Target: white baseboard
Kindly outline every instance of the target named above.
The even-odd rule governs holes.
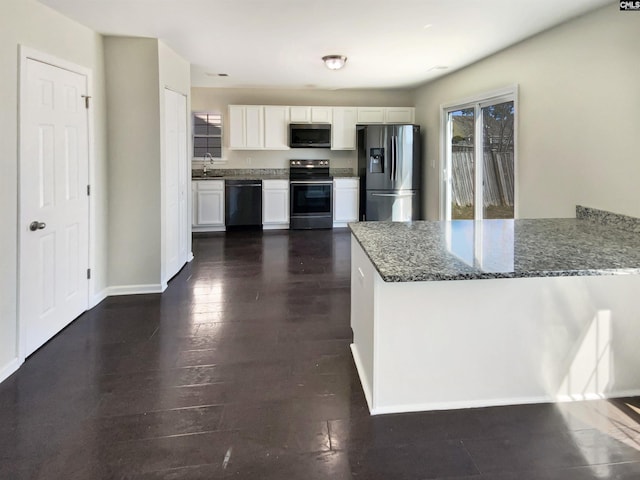
[[[163,293],[167,287],[166,282],[161,284],[132,285],[111,286],[107,288],[108,296],[129,295],[146,294]]]
[[[196,233],[217,232],[222,232],[226,231],[226,227],[224,226],[192,226],[192,233]]]
[[[15,358],[6,365],[0,369],[0,383],[2,382],[15,372],[21,366],[23,362],[19,358]]]
[[[577,401],[583,401],[596,400],[620,398],[633,397],[640,396],[640,390],[636,389],[624,390],[600,393],[590,393],[578,395],[560,395],[556,396],[555,401],[561,403]]]
[[[358,374],[365,396],[365,397],[370,412],[373,416],[374,412],[372,395],[373,393],[372,386],[368,384],[368,382],[364,373],[365,371],[356,345],[353,342],[350,346],[352,353],[354,361]]]
[[[286,224],[263,224],[263,230],[287,230],[290,228],[288,223]]]
[[[494,399],[467,401],[451,402],[432,402],[400,405],[396,405],[377,407],[370,410],[371,415],[388,414],[410,412],[418,412],[444,410],[450,410],[499,406],[532,404],[549,403],[555,402],[553,398],[545,396],[539,397],[518,398],[502,399]]]
[[[108,297],[108,289],[106,288],[102,290],[93,294],[90,299],[89,309],[90,309],[96,306],[100,303],[106,298]]]
[[[189,252],[189,253],[188,257],[187,262],[191,262],[194,258],[193,252]]]
[[[533,397],[478,400],[474,401],[454,402],[425,403],[404,405],[398,405],[370,408],[371,415],[388,414],[410,412],[416,412],[473,408],[494,407],[512,405],[537,404],[544,403],[562,403],[578,401],[587,401],[619,398],[634,397],[640,396],[640,390],[623,390],[598,394],[588,394],[576,396],[559,395],[554,398],[550,396]],[[354,360],[356,355],[354,350]],[[355,362],[357,367],[358,361]]]

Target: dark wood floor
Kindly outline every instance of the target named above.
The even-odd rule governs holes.
[[[537,480],[640,479],[640,399],[549,405],[535,405],[370,417],[350,354],[349,235],[344,231],[296,231],[271,233],[235,232],[194,239],[195,260],[181,271],[163,295],[112,297],[81,317],[27,360],[24,366],[0,386],[0,479],[220,479],[378,479]]]

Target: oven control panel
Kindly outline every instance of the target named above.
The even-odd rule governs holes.
[[[329,160],[323,159],[318,160],[314,159],[313,160],[307,159],[298,159],[294,160],[290,160],[290,167],[316,168],[329,168]]]

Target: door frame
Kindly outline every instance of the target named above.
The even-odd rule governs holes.
[[[447,220],[447,210],[450,206],[450,190],[448,186],[451,174],[448,170],[450,163],[448,144],[449,139],[448,120],[448,113],[453,110],[468,108],[474,108],[477,116],[478,107],[484,106],[502,101],[514,101],[514,133],[514,218],[518,218],[518,156],[519,144],[518,140],[519,106],[519,91],[518,84],[514,84],[468,97],[455,101],[447,102],[440,105],[440,131],[439,140],[440,144],[439,167],[439,210],[440,220]],[[474,123],[475,129],[474,135],[475,139],[474,151],[478,150],[477,146],[482,137],[482,124],[476,118]],[[475,183],[482,181],[482,173],[483,162],[476,160],[475,165],[481,167],[474,170]],[[476,191],[475,196],[475,203],[476,213],[483,205],[477,201],[481,194]]]
[[[94,96],[93,89],[93,70],[69,61],[24,45],[19,44],[19,58],[18,83],[19,87],[18,98],[18,164],[17,185],[18,195],[17,202],[18,226],[20,224],[22,200],[22,166],[24,162],[22,145],[23,139],[22,133],[25,129],[23,112],[27,99],[27,61],[33,60],[85,76],[86,81],[86,93],[89,98],[89,107],[87,111],[87,134],[88,172],[87,185],[95,186],[95,158],[94,125],[93,117],[94,107],[92,100]],[[22,246],[22,238],[25,233],[18,228],[17,243],[17,276],[16,280],[17,294],[16,299],[17,325],[17,348],[19,365],[23,363],[26,357],[26,321],[22,317],[20,306],[21,267],[20,262]],[[95,202],[91,201],[95,193],[95,187],[88,197],[88,267],[93,271],[95,263]],[[87,282],[87,310],[98,304],[102,299],[101,295],[92,296],[94,284],[94,274]]]

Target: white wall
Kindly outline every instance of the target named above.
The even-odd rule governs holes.
[[[106,150],[104,78],[102,37],[89,29],[32,0],[2,0],[2,14],[0,18],[0,69],[2,76],[0,83],[0,162],[1,166],[0,185],[0,249],[3,253],[0,259],[0,380],[17,364],[17,317],[17,215],[18,157],[17,153],[18,129],[18,45],[23,45],[91,69],[93,73],[93,117],[95,153],[92,166],[93,190],[91,205],[95,221],[91,233],[95,243],[92,288],[91,296],[94,297],[106,288],[107,271],[105,253],[107,249],[106,222]]]
[[[161,235],[159,210],[160,206],[160,120],[158,48],[158,41],[154,39],[119,37],[104,37],[105,49],[109,150],[109,182],[110,186],[109,207],[109,287],[158,285],[160,276],[160,255]]]
[[[192,89],[192,111],[221,112],[226,120],[228,113],[228,105],[291,105],[328,106],[413,106],[413,96],[411,91],[401,90],[317,90],[295,89],[228,89],[199,87]],[[288,160],[292,158],[329,158],[333,168],[356,168],[356,151],[331,151],[327,149],[299,149],[280,151],[244,151],[228,149],[228,131],[224,131],[224,155],[227,161],[223,168],[288,168]]]
[[[618,5],[613,3],[609,6],[559,26],[468,67],[417,89],[415,93],[416,121],[421,124],[426,135],[427,147],[424,153],[426,190],[426,210],[428,219],[437,219],[439,215],[439,167],[440,105],[513,84],[519,84],[519,127],[516,201],[520,218],[551,217],[573,217],[578,204],[640,217],[640,159],[637,139],[640,131],[639,97],[640,73],[640,15],[618,10]],[[433,160],[437,168],[430,168]]]
[[[190,86],[190,65],[157,39],[122,37],[104,37],[107,93],[109,148],[109,182],[110,186],[109,207],[109,284],[111,294],[158,292],[162,290],[162,180],[161,175],[164,133],[164,87],[189,95]]]

